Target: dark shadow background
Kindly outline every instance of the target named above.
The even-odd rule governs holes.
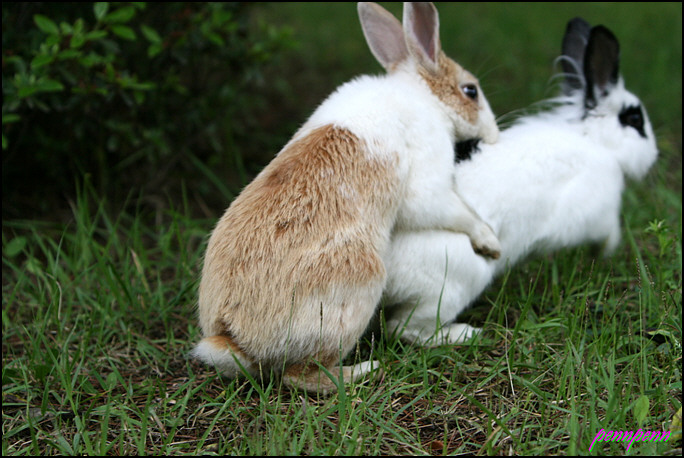
[[[354,5],[345,3],[149,3],[144,7],[123,3],[110,4],[104,13],[91,3],[2,2],[3,151],[2,156],[3,219],[63,221],[71,216],[70,204],[85,183],[111,208],[154,215],[184,201],[193,216],[214,218],[272,157],[305,119],[336,86],[358,74],[381,72],[364,43]],[[444,50],[478,76],[496,114],[505,115],[554,94],[551,78],[566,20],[578,15],[611,28],[621,41],[626,86],[642,98],[658,136],[661,152],[658,166],[650,178],[681,196],[681,3],[536,4],[438,4]],[[399,16],[401,4],[383,4]]]

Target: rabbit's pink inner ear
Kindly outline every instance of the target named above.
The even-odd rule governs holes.
[[[378,61],[386,70],[390,70],[397,64],[407,58],[408,52],[405,41],[402,26],[398,19],[389,12],[375,3],[361,2],[358,6],[358,11],[361,24],[364,35],[372,53]]]
[[[430,2],[409,2],[405,3],[403,19],[407,45],[410,52],[421,64],[429,70],[434,71],[438,70],[438,60],[441,49],[439,34],[439,20],[437,11],[434,5]]]

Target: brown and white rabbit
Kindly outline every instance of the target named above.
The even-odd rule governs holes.
[[[658,151],[655,137],[645,109],[639,99],[627,90],[619,73],[619,42],[612,32],[603,26],[592,27],[581,18],[569,21],[563,41],[561,61],[564,70],[563,95],[553,100],[553,109],[519,118],[511,127],[502,131],[498,143],[481,145],[469,160],[457,164],[455,181],[458,192],[497,233],[503,250],[498,260],[487,260],[475,255],[466,236],[444,231],[396,231],[385,259],[388,276],[386,291],[388,328],[400,330],[404,339],[424,343],[445,341],[451,343],[461,342],[479,331],[467,324],[452,322],[500,273],[528,255],[586,243],[602,243],[607,253],[615,251],[620,239],[620,207],[626,177],[638,179],[644,176],[656,160]]]
[[[204,337],[193,351],[194,356],[214,366],[230,378],[244,371],[254,375],[281,374],[285,384],[324,393],[336,390],[338,386],[319,369],[324,367],[337,377],[340,361],[354,346],[373,316],[387,279],[383,260],[393,228],[447,230],[467,233],[477,251],[496,258],[500,248],[495,234],[463,203],[454,190],[453,146],[457,140],[480,138],[492,143],[498,136],[498,127],[476,79],[441,51],[437,11],[431,3],[405,3],[403,25],[390,13],[374,3],[360,3],[357,9],[369,48],[388,73],[382,76],[361,76],[339,87],[315,112],[263,171],[238,196],[219,221],[208,243],[199,291],[199,318]],[[355,380],[377,367],[377,362],[368,361],[341,368],[344,381]]]

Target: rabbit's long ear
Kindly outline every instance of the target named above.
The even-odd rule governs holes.
[[[560,59],[562,68],[565,78],[562,87],[563,93],[567,95],[576,90],[580,90],[585,87],[584,76],[584,57],[591,30],[591,25],[582,18],[577,17],[568,22],[562,44],[562,55]]]
[[[592,27],[584,58],[584,73],[586,82],[585,107],[589,109],[594,107],[598,103],[599,99],[608,95],[612,88],[617,84],[619,76],[619,44],[617,39],[613,33],[605,27],[601,26]]]
[[[441,49],[441,45],[439,37],[439,20],[438,13],[434,5],[430,2],[408,2],[404,4],[403,23],[406,42],[409,52],[416,60],[422,66],[432,73],[436,73],[439,67],[438,61]]]
[[[366,2],[360,2],[358,5],[358,12],[364,35],[371,51],[381,65],[388,71],[392,70],[396,65],[408,57],[408,51],[404,37],[402,26],[398,19],[389,12],[376,3]]]

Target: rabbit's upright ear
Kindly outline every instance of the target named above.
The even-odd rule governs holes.
[[[389,12],[376,3],[366,2],[360,2],[358,5],[358,12],[364,35],[371,51],[381,65],[388,71],[392,70],[394,66],[408,57],[408,52],[401,23]]]
[[[438,13],[434,5],[430,2],[406,2],[404,6],[403,19],[403,23],[406,42],[409,52],[416,60],[419,64],[432,73],[437,73],[439,66],[438,61],[441,50],[441,45],[439,35],[439,20]]]
[[[562,86],[562,90],[565,95],[569,95],[576,90],[582,90],[585,86],[583,68],[585,51],[589,38],[591,29],[591,25],[582,18],[577,17],[568,22],[562,44],[562,55],[560,59],[562,68],[565,78]]]
[[[619,44],[617,39],[611,31],[603,26],[592,27],[584,57],[584,73],[586,82],[585,107],[588,109],[595,107],[600,98],[607,96],[613,87],[617,84],[619,76]]]

